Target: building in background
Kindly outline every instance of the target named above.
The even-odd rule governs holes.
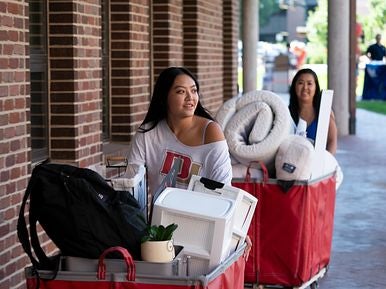
[[[272,15],[268,23],[260,28],[259,40],[262,41],[274,43],[279,42],[287,42],[289,43],[295,40],[304,42],[306,41],[305,26],[309,10],[314,10],[317,5],[317,0],[280,0],[279,5],[280,11]]]

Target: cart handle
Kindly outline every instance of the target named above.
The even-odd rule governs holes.
[[[245,182],[250,182],[251,180],[251,176],[250,169],[252,164],[255,163],[259,164],[261,169],[263,173],[263,185],[268,182],[269,177],[268,174],[268,170],[265,164],[261,161],[251,161],[248,166],[247,169],[245,178]]]
[[[130,254],[126,249],[122,247],[117,246],[115,247],[111,247],[107,249],[103,252],[99,258],[98,266],[97,277],[100,280],[104,280],[106,277],[106,266],[104,260],[107,254],[114,252],[118,252],[122,254],[124,260],[127,266],[127,277],[126,277],[128,281],[134,281],[135,279],[136,272],[135,271],[135,265],[131,255]]]

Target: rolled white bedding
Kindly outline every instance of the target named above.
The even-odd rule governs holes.
[[[276,94],[272,92],[264,90],[256,90],[230,99],[221,106],[216,115],[216,119],[222,128],[229,147],[230,153],[232,157],[242,164],[247,165],[252,161],[261,161],[271,168],[274,164],[275,155],[280,144],[290,133],[292,128],[291,117],[286,103]]]

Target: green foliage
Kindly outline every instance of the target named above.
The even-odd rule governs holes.
[[[307,36],[308,40],[307,49],[307,63],[327,63],[328,21],[328,0],[318,0],[318,5],[314,11],[309,13],[306,25],[308,33]],[[386,1],[382,0],[370,0],[369,11],[368,15],[357,14],[357,22],[361,23],[363,27],[365,38],[365,42],[360,44],[360,48],[363,54],[368,45],[374,43],[376,34],[381,32],[383,41],[386,37],[385,30],[386,32]]]
[[[363,100],[357,102],[357,108],[361,108],[370,111],[386,115],[386,101],[378,100]]]
[[[326,64],[327,62],[327,48],[324,46],[316,44],[318,43],[309,42],[307,45],[307,63],[310,64]]]
[[[165,227],[162,225],[156,226],[158,225],[149,226],[147,227],[145,236],[143,237],[141,241],[142,243],[148,241],[162,241],[171,240],[174,231],[177,229],[178,225],[173,223]]]
[[[326,48],[327,47],[328,25],[328,17],[327,0],[319,0],[318,5],[314,11],[310,11],[308,17],[306,25],[307,31],[307,37],[310,43],[313,43]]]
[[[378,28],[379,32],[382,31],[384,31],[385,26],[386,12],[386,2],[383,0],[371,0],[370,2],[372,9],[371,8],[371,13],[373,17],[373,21],[374,25],[373,28]]]
[[[319,0],[318,5],[314,11],[310,11],[308,17],[306,25],[308,42],[307,45],[307,63],[318,64],[327,63],[327,51],[328,21],[328,17],[327,0]]]
[[[382,36],[383,42],[386,37],[385,30],[386,32],[386,21],[385,23],[386,15],[386,2],[383,0],[370,0],[369,11],[368,15],[358,15],[357,21],[362,24],[364,33],[365,39],[364,43],[360,45],[363,53],[366,50],[367,46],[375,42],[375,35],[379,32]]]

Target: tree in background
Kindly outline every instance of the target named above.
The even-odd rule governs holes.
[[[306,26],[307,30],[307,37],[308,41],[307,44],[307,63],[320,64],[322,63],[327,64],[327,50],[328,20],[328,11],[327,0],[318,0],[318,5],[315,9],[315,11],[310,11],[308,15]]]
[[[386,15],[386,1],[382,0],[370,0],[369,10],[370,10],[368,15],[363,15],[359,14],[357,18],[357,22],[362,23],[363,27],[364,35],[364,40],[360,47],[363,54],[366,50],[368,45],[374,43],[375,35],[379,32],[382,36],[382,40],[384,44],[386,37],[385,31],[386,33],[386,21],[385,23]]]
[[[327,53],[328,19],[328,0],[318,0],[318,5],[314,12],[310,11],[306,25],[308,33],[307,36],[308,40],[307,47],[307,63],[327,63]],[[370,0],[369,11],[368,15],[357,14],[357,22],[361,23],[364,32],[365,38],[364,42],[360,44],[360,49],[363,53],[366,49],[368,45],[374,42],[375,36],[378,33],[382,34],[383,43],[385,42],[386,36],[385,32],[386,30],[386,25],[385,21],[386,17],[386,1],[382,0]]]

